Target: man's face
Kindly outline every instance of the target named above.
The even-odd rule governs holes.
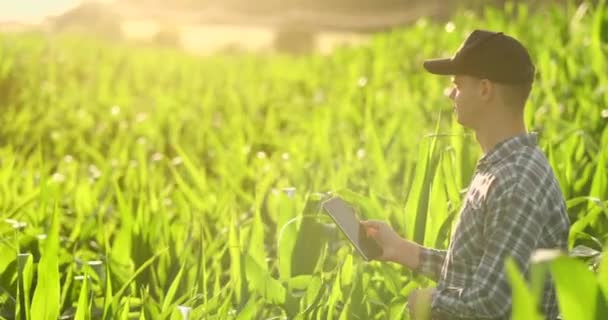
[[[457,75],[452,78],[453,87],[449,95],[454,104],[454,109],[459,123],[464,126],[472,129],[476,128],[483,115],[482,102],[480,94],[480,80],[471,76],[461,75]]]

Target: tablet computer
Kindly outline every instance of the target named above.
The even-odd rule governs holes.
[[[357,219],[356,211],[353,207],[339,197],[334,197],[323,202],[322,207],[333,220],[342,232],[364,259],[368,261],[378,257],[382,254],[382,249],[373,238],[367,236],[365,229],[360,223],[358,217]]]

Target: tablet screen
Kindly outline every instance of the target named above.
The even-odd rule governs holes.
[[[364,259],[369,260],[381,255],[382,251],[381,249],[374,239],[368,237],[364,229],[359,222],[354,208],[337,196],[324,202],[322,206],[327,213],[329,214],[340,229],[363,257]]]

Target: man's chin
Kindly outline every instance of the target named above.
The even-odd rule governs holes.
[[[470,124],[465,121],[464,120],[464,119],[457,114],[455,114],[457,122],[464,127],[469,128],[471,128]]]

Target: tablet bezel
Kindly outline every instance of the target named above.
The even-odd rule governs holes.
[[[354,219],[359,227],[361,227],[355,208],[341,198],[336,196],[331,198],[327,200],[322,203],[322,207],[325,211],[332,219],[338,227],[359,253],[366,261],[371,261],[374,257],[369,256],[365,251],[362,244],[360,242],[358,237],[360,230],[356,230],[357,234],[355,235],[351,234],[351,231],[347,231],[345,226],[342,225],[336,215],[340,214],[342,215],[346,214]],[[373,238],[369,240],[374,241]]]

